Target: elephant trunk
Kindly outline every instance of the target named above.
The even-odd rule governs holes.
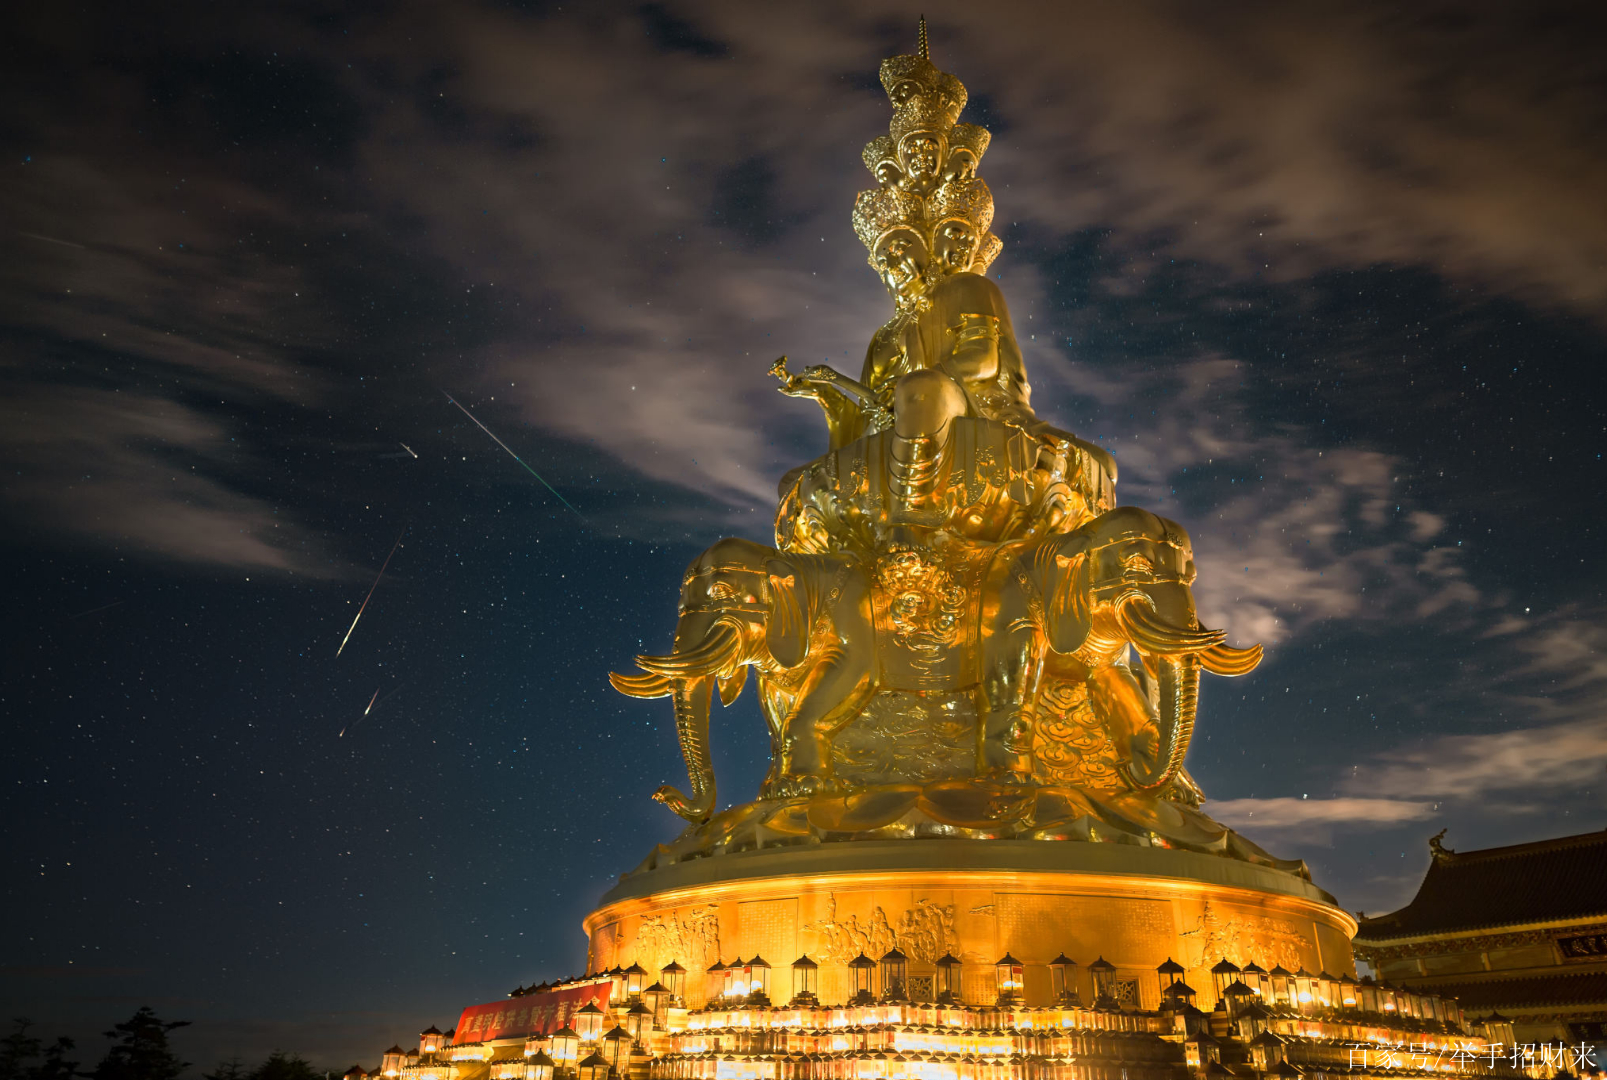
[[[1160,744],[1153,762],[1146,768],[1135,768],[1132,762],[1124,764],[1123,771],[1128,781],[1139,790],[1152,791],[1162,788],[1174,778],[1182,767],[1191,739],[1196,717],[1200,674],[1200,660],[1191,653],[1158,656],[1160,708],[1159,712]]]
[[[690,797],[671,785],[661,786],[653,797],[692,823],[701,823],[709,818],[715,806],[716,790],[714,770],[710,759],[708,741],[710,708],[716,680],[712,674],[699,677],[676,679],[672,689],[679,742],[687,765],[691,789]]]

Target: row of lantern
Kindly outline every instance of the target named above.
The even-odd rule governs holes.
[[[926,1053],[996,1057],[1014,1054],[1067,1055],[1125,1061],[1157,1060],[1155,1054],[1164,1052],[1165,1044],[1156,1031],[1139,1032],[1061,1029],[941,1029],[901,1027],[885,1029],[854,1028],[843,1030],[742,1030],[675,1035],[665,1056],[694,1056],[705,1053],[784,1054],[813,1054]]]
[[[1319,1009],[1356,1010],[1409,1019],[1463,1025],[1463,1014],[1456,999],[1375,982],[1368,976],[1358,981],[1347,974],[1336,978],[1325,971],[1315,975],[1302,968],[1292,973],[1279,965],[1268,971],[1253,962],[1241,968],[1225,958],[1210,969],[1215,995],[1230,1009],[1257,999],[1274,1006],[1284,1006],[1307,1014]],[[1162,999],[1193,996],[1194,991],[1181,981],[1184,969],[1169,958],[1157,970]]]
[[[1148,1077],[1171,1078],[1175,1068],[1170,1062],[1108,1068],[1073,1058],[1012,1055],[1008,1057],[983,1057],[941,1054],[892,1054],[876,1053],[860,1057],[832,1055],[790,1055],[774,1058],[732,1054],[712,1054],[658,1061],[651,1066],[651,1080],[891,1080],[904,1077],[913,1080],[1016,1080],[1024,1074],[1051,1080],[1067,1077],[1088,1078],[1106,1076],[1137,1080]]]
[[[856,1006],[909,1001],[907,956],[895,947],[876,960],[862,953],[847,963],[851,981],[848,1004]],[[726,965],[717,961],[707,969],[707,1008],[730,1007],[733,1003],[769,1004],[771,965],[759,956],[745,961],[739,958]],[[1002,1005],[1020,1004],[1023,999],[1025,964],[1008,953],[994,964],[995,1004]],[[1055,1005],[1078,1006],[1082,1004],[1077,985],[1078,964],[1062,954],[1048,964],[1051,978],[1051,996]],[[939,1004],[960,1004],[963,999],[961,983],[962,961],[949,953],[934,962],[934,1001]],[[792,1006],[817,1005],[819,964],[805,954],[792,963]],[[1117,999],[1116,967],[1101,957],[1090,966],[1096,1006],[1115,1006]]]

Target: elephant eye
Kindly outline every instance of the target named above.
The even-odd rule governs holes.
[[[716,599],[729,599],[735,596],[737,591],[731,584],[724,582],[714,582],[709,589],[709,597]]]
[[[1153,572],[1153,565],[1150,559],[1143,555],[1133,554],[1123,559],[1123,569],[1131,572],[1148,574]]]

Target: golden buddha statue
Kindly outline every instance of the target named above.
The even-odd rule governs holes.
[[[894,305],[893,317],[873,335],[857,381],[822,365],[791,373],[783,356],[772,368],[784,394],[816,400],[825,412],[828,452],[788,473],[781,483],[774,546],[720,540],[687,569],[673,651],[636,659],[643,674],[611,676],[620,691],[638,697],[672,696],[692,786],[689,794],[667,786],[656,796],[692,823],[667,858],[805,837],[833,839],[937,834],[1070,839],[1116,830],[1265,862],[1271,858],[1197,811],[1202,795],[1184,768],[1202,671],[1235,676],[1256,666],[1261,649],[1235,650],[1197,622],[1190,588],[1195,572],[1188,535],[1177,523],[1115,504],[1116,463],[1107,452],[1037,418],[1007,303],[986,271],[1004,245],[990,230],[994,199],[976,170],[990,142],[986,129],[960,122],[966,88],[930,61],[923,36],[918,52],[885,60],[880,77],[894,110],[888,133],[866,145],[863,157],[878,186],[857,196],[852,223]],[[719,812],[708,746],[708,712],[715,694],[729,704],[753,668],[770,730],[774,761],[757,800]]]

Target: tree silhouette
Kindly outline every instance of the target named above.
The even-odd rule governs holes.
[[[161,1021],[148,1006],[142,1006],[131,1018],[105,1034],[107,1038],[120,1041],[112,1047],[90,1075],[95,1080],[175,1080],[189,1063],[181,1061],[172,1053],[168,1043],[168,1031],[188,1025],[188,1021]]]
[[[71,1038],[59,1037],[48,1047],[44,1047],[40,1039],[30,1036],[28,1032],[33,1025],[27,1018],[15,1018],[13,1031],[0,1040],[0,1080],[68,1080],[76,1075],[77,1062],[67,1061],[64,1056],[75,1046]],[[42,1055],[42,1060],[37,1064],[27,1064]]]
[[[287,1053],[281,1050],[275,1050],[266,1060],[249,1074],[248,1080],[323,1080],[323,1073],[313,1069],[309,1063],[298,1055]]]

